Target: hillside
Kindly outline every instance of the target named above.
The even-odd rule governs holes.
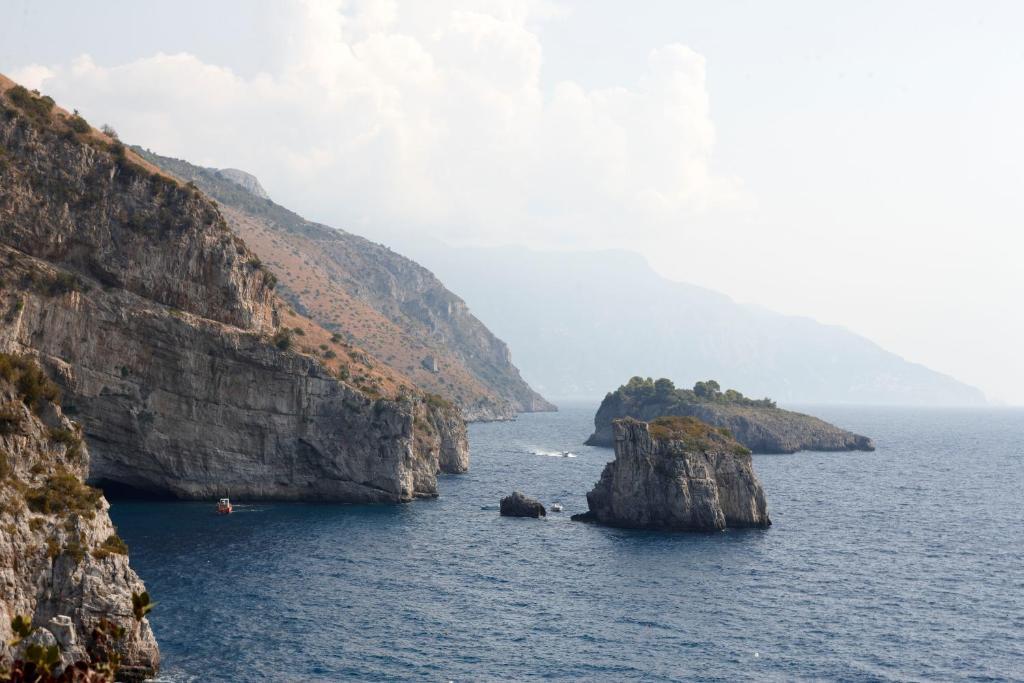
[[[191,182],[218,202],[228,224],[278,276],[282,295],[298,311],[367,350],[423,388],[456,402],[470,420],[505,419],[517,413],[555,409],[525,383],[512,363],[508,347],[477,320],[464,303],[425,268],[379,244],[347,232],[310,222],[270,200],[254,177],[232,169],[221,170],[204,168],[134,147],[139,155],[173,175]]]
[[[184,498],[209,498],[224,495],[279,499],[395,502],[436,495],[437,471],[464,471],[469,463],[465,427],[457,409],[440,397],[424,394],[405,376],[298,313],[287,312],[275,292],[277,278],[228,227],[217,206],[194,187],[167,176],[82,120],[6,80],[0,81],[0,307],[0,351],[36,356],[66,394],[66,409],[81,417],[93,456],[89,478],[110,488],[123,487]]]
[[[869,340],[843,328],[736,303],[725,295],[692,285],[670,281],[656,274],[640,255],[618,251],[574,252],[543,252],[520,248],[452,248],[439,244],[411,243],[399,245],[461,293],[482,321],[512,346],[525,379],[548,396],[594,399],[636,372],[673,378],[689,384],[709,376],[757,395],[770,395],[781,403],[833,403],[891,405],[980,405],[986,401],[980,390],[889,352]]]
[[[693,390],[677,389],[671,380],[635,377],[604,398],[594,418],[595,430],[586,443],[590,445],[614,447],[614,422],[624,418],[649,421],[664,417],[693,418],[718,428],[727,429],[730,436],[755,453],[792,453],[803,450],[830,451],[875,450],[871,439],[850,432],[812,416],[778,408],[770,399],[751,399],[732,389],[722,392],[718,383],[712,380],[695,383]]]

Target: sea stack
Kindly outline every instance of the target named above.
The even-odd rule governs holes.
[[[589,512],[572,517],[578,521],[591,521],[612,526],[629,528],[704,531],[746,527],[767,528],[770,524],[764,491],[753,470],[750,450],[735,440],[727,430],[713,427],[693,417],[660,417],[648,423],[629,418],[615,420],[613,424],[615,460],[607,464],[598,483],[587,496]]]

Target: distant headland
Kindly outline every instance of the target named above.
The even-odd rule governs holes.
[[[670,379],[656,379],[635,376],[615,391],[606,395],[595,416],[595,432],[586,440],[587,445],[613,447],[612,420],[628,417],[648,421],[664,416],[686,416],[695,417],[716,427],[726,428],[737,441],[756,453],[792,453],[803,450],[830,451],[875,450],[871,439],[840,428],[815,417],[779,408],[770,398],[752,399],[733,389],[722,390],[718,382],[711,380],[697,382],[692,389],[678,389]]]

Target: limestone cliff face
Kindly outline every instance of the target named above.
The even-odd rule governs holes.
[[[124,637],[114,642],[127,672],[153,674],[160,663],[159,651],[147,618],[135,619],[131,594],[142,594],[146,589],[129,564],[126,546],[120,541],[108,515],[108,504],[99,492],[82,484],[89,460],[88,450],[81,442],[79,427],[63,415],[59,406],[48,400],[31,401],[16,386],[18,368],[12,368],[9,357],[0,356],[0,660],[10,662],[15,655],[8,643],[12,640],[11,619],[17,615],[31,617],[33,626],[53,632],[37,634],[60,643],[63,664],[87,659],[85,651],[94,628],[105,618],[124,629]]]
[[[463,468],[456,455],[467,450],[456,411],[449,409],[444,429],[422,430],[414,416],[422,397],[414,392],[401,399],[372,398],[335,378],[319,361],[271,343],[277,319],[274,277],[227,227],[215,206],[194,189],[159,175],[108,141],[67,131],[58,113],[42,124],[0,99],[0,144],[5,162],[0,168],[0,313],[0,350],[35,354],[63,388],[69,408],[82,418],[93,454],[90,480],[185,498],[240,497],[272,499],[398,502],[436,494],[436,473],[443,468]]]
[[[721,530],[727,528],[770,526],[764,491],[753,470],[750,452],[728,436],[692,418],[664,418],[651,424],[627,418],[614,421],[615,460],[607,464],[598,483],[587,496],[589,512],[574,519],[624,527],[679,530]]]
[[[432,449],[436,446],[440,472],[455,474],[469,471],[469,450],[466,423],[452,406],[429,401],[422,403],[422,409],[429,427],[425,430],[427,438],[431,440],[427,448]]]
[[[332,331],[342,333],[409,376],[422,389],[443,395],[458,405],[468,420],[509,419],[516,413],[555,410],[553,406],[526,384],[513,364],[507,345],[491,333],[472,313],[463,300],[447,289],[429,270],[379,244],[347,232],[311,222],[261,196],[223,170],[207,169],[136,148],[147,160],[196,185],[219,202],[228,224],[280,275],[283,295],[292,305]]]
[[[614,445],[613,432],[613,420],[626,417],[649,421],[661,416],[692,416],[717,427],[727,428],[737,441],[756,453],[792,453],[802,450],[829,451],[874,450],[874,443],[867,437],[852,433],[812,416],[772,407],[762,407],[716,402],[679,401],[673,397],[635,391],[625,384],[604,399],[594,418],[595,431],[585,442],[589,445],[610,447]]]

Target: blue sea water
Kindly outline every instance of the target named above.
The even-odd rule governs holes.
[[[774,524],[770,529],[703,534],[636,532],[570,522],[569,515],[586,509],[585,496],[613,452],[579,445],[591,431],[594,406],[567,406],[557,414],[524,415],[516,422],[471,425],[472,464],[468,474],[440,478],[441,498],[397,507],[244,503],[233,516],[216,517],[211,504],[115,501],[111,514],[131,549],[131,560],[158,604],[150,617],[164,656],[164,678],[175,681],[492,680],[711,681],[816,680],[873,681],[1024,680],[1024,412],[1012,410],[918,410],[821,407],[812,412],[876,440],[875,453],[755,455]],[[515,488],[566,508],[541,520],[500,518],[497,501]],[[578,455],[571,459],[540,454],[565,450]]]

